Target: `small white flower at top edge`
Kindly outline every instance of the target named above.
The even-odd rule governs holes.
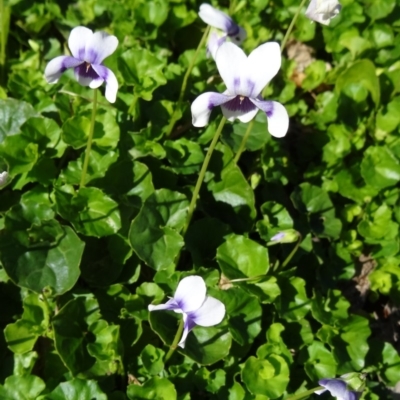
[[[9,173],[6,171],[4,171],[0,173],[0,188],[1,188],[6,185],[8,181]]]
[[[216,29],[211,31],[208,39],[207,48],[207,52],[215,59],[216,52],[220,45],[225,42],[228,38],[236,44],[240,45],[245,39],[247,35],[245,30],[234,22],[232,18],[225,13],[215,8],[209,4],[204,3],[200,5],[199,13],[199,17],[207,24]]]
[[[253,119],[259,110],[265,111],[268,121],[268,129],[271,135],[278,137],[286,136],[289,124],[288,114],[284,106],[278,102],[272,101],[264,101],[260,95],[263,89],[279,70],[281,65],[281,54],[279,45],[275,42],[268,42],[261,45],[251,52],[248,57],[238,46],[230,42],[224,42],[216,52],[216,62],[218,70],[227,88],[224,93],[208,92],[202,94],[196,98],[191,107],[193,126],[198,127],[203,127],[208,124],[211,112],[214,107],[220,106],[225,117],[231,122],[236,118],[246,123]]]
[[[178,345],[184,349],[186,339],[189,332],[197,325],[205,327],[213,326],[219,324],[223,319],[225,315],[225,307],[222,302],[210,296],[206,296],[206,286],[202,277],[198,276],[189,276],[182,279],[179,283],[175,292],[174,297],[169,299],[166,304],[154,305],[148,305],[148,311],[165,310],[169,310],[183,314],[184,328],[181,340]]]
[[[339,379],[321,379],[318,383],[326,389],[316,391],[315,393],[320,394],[329,391],[331,395],[339,400],[358,400],[360,393],[354,391],[348,390],[347,384],[343,380]]]
[[[114,52],[118,45],[118,39],[114,36],[102,31],[93,33],[93,31],[83,26],[78,26],[71,31],[68,41],[68,43],[72,56],[59,56],[51,60],[47,65],[44,73],[46,80],[50,83],[56,83],[64,71],[70,68],[74,68],[75,76],[78,82],[83,86],[88,86],[93,89],[99,88],[104,81],[106,85],[105,95],[106,99],[111,103],[115,102],[118,89],[118,83],[115,74],[108,68],[102,65],[103,60]]]
[[[306,11],[305,15],[310,19],[325,25],[330,25],[330,20],[338,15],[341,9],[341,6],[338,0],[312,0],[311,1]]]

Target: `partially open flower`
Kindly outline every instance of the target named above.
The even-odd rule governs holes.
[[[312,0],[311,1],[306,11],[306,16],[312,20],[320,23],[325,25],[329,25],[331,19],[338,15],[341,9],[341,6],[338,0]]]
[[[222,302],[210,296],[206,296],[206,286],[204,280],[199,276],[189,276],[180,281],[173,297],[164,304],[147,306],[149,311],[162,310],[169,310],[183,314],[184,328],[181,340],[178,345],[184,349],[186,339],[189,332],[197,325],[205,327],[213,326],[219,324],[223,319],[225,315],[225,307]]]
[[[326,391],[329,391],[331,395],[339,400],[358,400],[360,394],[357,392],[349,390],[347,386],[346,382],[340,379],[321,379],[318,383],[326,389],[320,390],[315,392],[316,394],[320,394]]]
[[[202,3],[199,10],[199,15],[202,20],[213,28],[217,29],[220,31],[212,30],[210,33],[207,45],[207,51],[215,59],[216,52],[219,46],[229,38],[233,42],[240,45],[247,35],[245,30],[234,22],[233,19],[223,12],[213,7],[210,4]]]
[[[275,42],[268,42],[258,47],[247,57],[243,51],[236,45],[226,41],[219,48],[216,54],[216,62],[218,70],[227,88],[224,93],[206,92],[196,98],[191,107],[193,126],[202,127],[208,124],[211,111],[215,106],[221,106],[223,114],[228,120],[232,121],[236,118],[243,122],[248,122],[254,118],[259,109],[265,112],[268,120],[268,129],[272,136],[281,137],[286,135],[289,123],[289,118],[285,107],[280,103],[273,101],[264,101],[260,96],[263,89],[279,70],[281,63],[280,46]]]
[[[45,78],[50,83],[56,83],[63,72],[70,68],[74,68],[75,76],[78,82],[83,86],[88,86],[93,89],[98,88],[104,81],[106,85],[105,97],[111,103],[115,102],[118,89],[118,83],[114,73],[108,68],[102,65],[103,60],[114,52],[118,45],[118,39],[114,36],[102,31],[94,33],[86,27],[78,26],[71,31],[68,41],[68,43],[72,56],[59,56],[50,61],[47,65],[45,71]]]
[[[6,171],[4,171],[0,173],[0,188],[6,185],[8,181],[9,173]]]

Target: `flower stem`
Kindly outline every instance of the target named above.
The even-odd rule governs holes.
[[[295,246],[291,252],[287,257],[283,263],[282,264],[282,268],[285,268],[297,251],[300,246],[300,245],[302,241],[302,237],[300,233],[299,232],[299,236],[297,244]]]
[[[246,144],[246,143],[254,125],[254,120],[255,119],[251,120],[247,127],[245,134],[242,139],[240,146],[235,156],[234,161],[236,163],[238,162],[241,155],[245,148]]]
[[[5,83],[4,80],[5,76],[6,54],[6,46],[7,38],[9,27],[9,15],[10,11],[9,7],[4,4],[4,0],[0,0],[0,18],[1,28],[0,26],[1,31],[0,42],[0,59],[1,77],[0,75],[1,80],[1,84]]]
[[[302,0],[292,20],[284,37],[281,43],[281,53],[282,53],[285,47],[291,33],[297,20],[299,15],[307,0]]]
[[[94,89],[93,100],[92,110],[91,121],[88,138],[84,161],[82,169],[82,172],[80,184],[80,188],[84,187],[85,185],[86,175],[89,162],[91,147],[92,147],[92,143],[94,130],[96,111],[97,105],[97,89]]]
[[[176,349],[180,340],[180,339],[182,336],[184,325],[183,319],[181,319],[179,324],[178,329],[173,341],[167,354],[165,358],[164,363],[167,363]]]
[[[185,74],[183,79],[181,88],[178,100],[175,108],[171,117],[170,122],[167,128],[166,135],[170,136],[178,118],[178,114],[180,109],[186,89],[188,80],[191,73],[193,69],[199,53],[204,46],[206,40],[210,30],[210,26],[207,26],[193,57]]]
[[[185,234],[188,228],[195,208],[198,195],[208,166],[213,152],[220,136],[226,121],[226,117],[222,117],[222,118],[211,143],[206,154],[202,167],[197,180],[196,184],[189,207],[187,216],[185,224],[183,230],[183,235]]]
[[[304,392],[302,392],[293,396],[286,398],[286,400],[294,400],[303,399],[301,398],[307,397],[315,392],[315,391],[324,389],[324,387],[320,386],[315,388],[314,388]]]

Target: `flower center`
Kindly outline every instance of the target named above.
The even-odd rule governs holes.
[[[244,113],[250,112],[256,108],[256,106],[250,101],[248,97],[239,95],[233,99],[228,102],[223,104],[224,107],[231,111],[240,111]]]

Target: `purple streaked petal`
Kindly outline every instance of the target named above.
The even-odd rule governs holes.
[[[219,47],[225,42],[227,37],[226,35],[222,35],[216,31],[211,31],[208,39],[207,46],[207,56],[211,55],[214,60],[215,60],[216,53]]]
[[[74,28],[71,32],[68,40],[68,44],[71,52],[74,57],[80,60],[85,61],[85,49],[87,44],[90,40],[93,35],[93,31],[83,26],[79,26]]]
[[[223,319],[225,315],[225,306],[221,301],[210,296],[207,296],[206,299],[200,308],[188,314],[191,320],[192,319],[196,325],[207,327],[216,325],[220,323]]]
[[[263,89],[274,76],[276,75],[280,68],[281,64],[281,57],[280,46],[275,42],[268,42],[259,46],[254,50],[252,51],[247,59],[241,78],[242,78],[241,94],[252,98],[256,98],[261,93]]]
[[[185,343],[189,332],[196,326],[196,324],[188,315],[184,314],[183,316],[184,324],[184,328],[180,342],[177,344],[182,348],[186,347],[185,346]]]
[[[85,53],[85,61],[91,64],[101,64],[104,59],[113,53],[116,49],[118,45],[118,39],[114,36],[102,31],[98,31],[100,32],[95,32],[86,44]]]
[[[236,32],[234,33],[229,33],[228,35],[232,41],[233,42],[238,45],[239,45],[246,39],[247,35],[246,30],[239,26]]]
[[[239,119],[242,122],[246,123],[253,119],[257,113],[258,109],[252,102],[249,98],[241,96],[237,96],[221,106],[222,111],[224,116],[230,121],[234,121],[235,118]]]
[[[207,24],[213,27],[217,28],[226,32],[229,36],[234,35],[239,33],[239,28],[237,24],[228,15],[221,11],[213,7],[209,4],[204,3],[200,5],[199,14],[200,18]]]
[[[195,127],[202,127],[208,124],[209,119],[212,109],[217,106],[227,102],[234,98],[236,96],[227,96],[227,95],[214,92],[206,92],[197,97],[194,101],[191,106],[192,118],[192,122]]]
[[[76,80],[83,86],[89,86],[92,88],[96,88],[100,86],[104,81],[96,72],[92,67],[91,65],[85,62],[74,69]]]
[[[117,79],[115,75],[111,70],[106,67],[102,65],[98,65],[92,64],[92,67],[97,74],[105,81],[106,85],[105,96],[107,100],[111,103],[115,102],[118,90],[118,83]]]
[[[285,233],[281,232],[279,232],[276,234],[272,237],[271,237],[270,241],[278,241],[284,238],[285,237]]]
[[[166,310],[174,310],[174,311],[179,309],[179,305],[177,303],[174,298],[167,300],[167,303],[158,305],[148,305],[148,309],[149,311]]]
[[[332,397],[335,397],[340,400],[358,400],[358,393],[354,392],[347,389],[347,384],[343,381],[339,379],[322,379],[318,381],[319,385],[324,387],[331,393]]]
[[[281,103],[273,101],[264,101],[256,99],[250,99],[253,104],[258,108],[265,112],[268,120],[268,130],[272,136],[280,138],[285,136],[287,132],[289,124],[289,117],[285,107]]]
[[[236,45],[230,42],[225,42],[217,50],[215,58],[218,70],[227,88],[230,95],[244,95],[241,90],[243,84],[247,83],[242,82],[243,70],[247,62],[247,57],[243,51]]]
[[[69,68],[73,68],[78,66],[83,63],[83,62],[73,57],[69,56],[58,56],[50,61],[46,66],[44,74],[46,79],[48,83],[56,83],[64,71]]]
[[[206,286],[204,281],[202,277],[198,276],[189,276],[182,279],[179,283],[176,290],[174,295],[174,299],[184,313],[194,311],[201,307],[206,297]]]

